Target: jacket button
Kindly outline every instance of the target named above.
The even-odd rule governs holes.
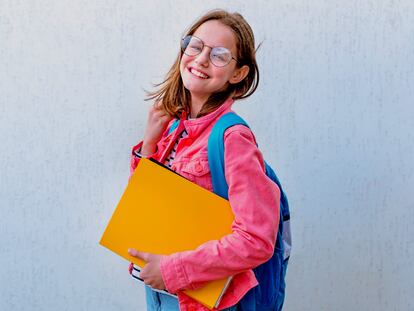
[[[202,165],[198,163],[195,165],[195,171],[198,173],[200,173],[203,169]]]

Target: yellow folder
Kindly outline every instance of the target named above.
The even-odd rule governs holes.
[[[234,217],[228,201],[203,188],[162,166],[142,157],[107,226],[99,244],[143,268],[145,262],[129,255],[127,249],[132,248],[146,252],[166,255],[180,251],[196,249],[200,245],[207,241],[219,239],[224,236],[231,233],[231,225]],[[185,293],[211,309],[217,306],[231,278],[227,278],[207,283],[204,287],[196,290],[186,290]]]

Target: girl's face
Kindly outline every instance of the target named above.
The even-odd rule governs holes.
[[[235,59],[237,54],[236,45],[236,39],[232,29],[216,20],[211,20],[204,23],[197,29],[193,35],[204,41],[204,47],[200,54],[193,56],[189,56],[183,53],[180,63],[180,72],[185,88],[190,91],[192,100],[196,99],[204,102],[211,94],[220,90],[225,90],[229,83],[238,83],[238,79],[235,80],[238,71],[236,67],[236,61],[232,59],[226,66],[221,67],[217,67],[211,63],[210,58],[211,47],[226,47]]]

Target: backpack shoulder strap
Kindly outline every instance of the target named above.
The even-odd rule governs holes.
[[[227,129],[233,126],[238,124],[243,125],[249,127],[247,123],[239,116],[233,112],[229,112],[221,116],[216,122],[213,127],[210,135],[208,141],[208,161],[212,179],[213,189],[214,193],[228,200],[228,186],[225,178],[224,163],[224,134]]]
[[[168,135],[172,133],[178,126],[180,121],[179,119],[175,119],[170,127],[168,131]]]
[[[243,125],[249,127],[247,123],[239,116],[233,112],[229,112],[218,119],[214,125],[208,140],[208,160],[212,181],[214,193],[228,200],[228,185],[225,177],[224,154],[224,134],[227,129],[235,125]],[[290,254],[291,244],[290,223],[289,225],[290,216],[289,205],[287,197],[275,172],[266,162],[264,162],[266,174],[272,181],[276,183],[279,188],[281,193],[280,204],[280,213],[281,219],[279,227],[278,242],[284,244],[278,246],[284,250],[284,259],[289,258]],[[279,234],[282,238],[279,239]]]
[[[249,127],[247,123],[239,116],[232,112],[230,112],[220,117],[216,122],[212,129],[208,142],[208,159],[212,180],[214,192],[224,198],[228,199],[228,186],[226,182],[224,168],[224,134],[227,129],[238,124]],[[287,198],[282,188],[282,186],[274,170],[265,162],[266,175],[277,184],[281,191],[281,205],[283,220],[285,221],[290,219],[289,207]]]

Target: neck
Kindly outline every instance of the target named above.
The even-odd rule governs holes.
[[[201,110],[204,104],[207,100],[207,98],[203,98],[194,96],[191,96],[190,113],[190,117],[192,118],[196,118],[198,114]]]

